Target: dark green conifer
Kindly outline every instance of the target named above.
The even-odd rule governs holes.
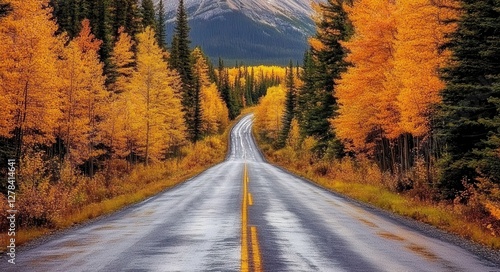
[[[495,158],[494,151],[498,143],[499,128],[498,123],[499,113],[498,102],[500,98],[499,83],[500,61],[500,12],[497,1],[487,0],[474,1],[470,0],[465,0],[461,2],[462,10],[462,15],[458,23],[458,29],[452,36],[449,47],[452,51],[453,65],[444,70],[443,77],[448,84],[442,92],[443,103],[441,107],[440,115],[439,130],[446,143],[446,153],[442,161],[442,174],[438,186],[446,198],[454,198],[463,188],[463,181],[474,183],[480,175],[500,184],[500,160],[497,153]]]
[[[141,5],[141,10],[140,8],[142,19],[142,27],[145,28],[148,26],[152,27],[155,31],[158,24],[156,18],[156,14],[154,5],[153,0],[142,0]]]
[[[158,43],[158,44],[161,48],[165,50],[167,49],[166,36],[166,19],[165,8],[163,2],[163,0],[160,0],[159,5],[158,3],[157,20],[156,32]]]
[[[176,24],[174,30],[170,60],[169,60],[172,67],[176,69],[181,78],[182,84],[182,102],[185,112],[185,118],[190,138],[194,141],[199,138],[199,130],[195,121],[197,114],[197,108],[196,103],[198,95],[193,76],[191,55],[189,35],[190,28],[188,22],[188,17],[185,9],[183,0],[179,0],[179,4],[176,16]]]
[[[296,100],[296,88],[294,80],[294,69],[292,61],[290,60],[289,66],[286,72],[286,90],[285,111],[283,117],[283,126],[279,136],[277,145],[279,149],[285,146],[291,127],[292,120],[295,118],[297,101]]]

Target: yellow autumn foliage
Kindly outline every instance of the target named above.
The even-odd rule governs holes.
[[[254,124],[255,130],[260,133],[268,139],[274,140],[278,140],[279,133],[282,127],[282,121],[285,108],[286,90],[282,85],[278,85],[280,86],[271,87],[267,90],[267,94],[261,100],[259,104],[255,110],[255,120]]]

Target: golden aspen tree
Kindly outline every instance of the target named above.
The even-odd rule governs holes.
[[[209,67],[207,62],[203,55],[202,50],[198,47],[192,51],[192,57],[194,61],[193,72],[197,81],[197,85],[200,89],[201,124],[201,135],[208,135],[218,133],[224,130],[228,123],[229,116],[227,107],[220,96],[215,83],[211,83],[209,77]]]
[[[208,86],[201,89],[201,97],[202,119],[202,134],[208,135],[222,132],[227,126],[229,122],[229,115],[227,107],[224,102],[220,96],[215,83],[213,83]]]
[[[20,156],[26,148],[36,144],[49,144],[55,141],[55,130],[58,125],[57,121],[61,117],[59,92],[61,81],[58,75],[56,65],[58,58],[57,53],[63,44],[63,38],[54,35],[58,27],[51,17],[51,10],[47,0],[29,0],[25,1],[14,0],[10,2],[12,9],[8,16],[0,20],[0,113],[2,117],[0,123],[0,136],[7,137],[15,136],[16,140],[17,155]]]
[[[255,111],[255,129],[260,132],[268,139],[273,141],[277,140],[282,127],[282,117],[285,109],[286,89],[282,85],[278,85],[280,86],[271,87],[267,90],[267,94],[261,100],[258,106]]]
[[[182,107],[180,98],[171,87],[171,82],[175,80],[172,76],[172,73],[163,59],[164,53],[161,48],[157,45],[154,31],[151,27],[147,27],[143,32],[137,35],[137,66],[135,71],[133,72],[127,92],[129,102],[130,112],[134,114],[130,120],[131,130],[134,134],[139,145],[137,149],[138,154],[144,157],[146,166],[150,161],[159,160],[164,155],[168,148],[178,145],[185,140],[186,131],[182,111]]]
[[[391,70],[392,64],[391,60],[393,52],[393,37],[395,33],[395,27],[392,15],[394,5],[389,1],[361,0],[355,2],[352,7],[345,6],[355,30],[353,37],[343,44],[350,53],[346,60],[352,64],[337,82],[336,96],[339,105],[338,116],[332,122],[339,137],[344,140],[347,148],[355,152],[372,153],[376,141],[381,139],[383,130],[392,124],[389,120],[395,119],[392,111],[395,107],[396,94],[384,91],[385,73]],[[380,118],[385,115],[391,118]]]
[[[107,117],[102,126],[103,133],[102,142],[110,148],[112,157],[123,158],[130,154],[130,145],[134,142],[128,141],[127,132],[129,129],[128,122],[131,114],[128,110],[125,91],[130,83],[130,79],[134,70],[134,54],[132,48],[134,43],[131,37],[125,32],[122,26],[118,31],[119,35],[111,53],[110,61],[114,69],[114,81],[110,87],[110,92],[107,98]]]
[[[404,0],[398,2],[394,15],[398,28],[394,44],[394,67],[391,74],[398,81],[396,90],[398,91],[397,100],[397,105],[401,114],[400,126],[404,132],[409,133],[416,137],[425,136],[429,130],[429,117],[431,113],[431,106],[440,103],[440,90],[444,87],[444,83],[439,76],[439,70],[443,67],[450,55],[449,51],[442,51],[442,46],[446,41],[446,36],[454,30],[454,25],[442,22],[455,17],[455,11],[449,8],[451,0],[444,0],[436,2],[427,0]]]
[[[98,53],[101,43],[91,32],[90,24],[88,20],[83,20],[80,34],[66,46],[64,59],[60,68],[61,73],[65,80],[62,96],[63,96],[63,110],[64,114],[61,121],[60,136],[63,140],[67,150],[66,157],[72,165],[76,165],[81,164],[86,161],[90,162],[88,174],[93,175],[93,168],[92,164],[95,157],[99,155],[99,151],[94,149],[96,148],[99,130],[99,124],[105,116],[103,104],[107,96],[107,93],[104,86],[105,78],[103,75],[103,64],[100,62]]]

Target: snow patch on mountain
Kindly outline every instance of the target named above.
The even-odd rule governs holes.
[[[291,27],[298,31],[307,33],[311,32],[311,24],[294,24],[291,22],[306,21],[310,21],[310,17],[313,11],[311,7],[310,0],[200,0],[185,0],[184,4],[188,12],[190,19],[194,19],[211,20],[216,18],[220,18],[226,13],[234,11],[239,11],[254,21],[277,28],[279,30],[284,30]],[[166,4],[166,11],[170,20],[174,20],[176,9],[177,11],[178,1],[168,1]]]

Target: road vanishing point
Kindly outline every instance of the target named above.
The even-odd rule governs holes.
[[[422,224],[394,216],[335,194],[291,174],[266,162],[258,150],[251,132],[252,114],[241,119],[232,129],[229,151],[226,160],[182,184],[116,213],[65,231],[20,249],[16,256],[16,265],[9,264],[5,256],[0,259],[0,271],[62,271],[66,272],[83,271],[244,271],[431,271],[500,271],[498,265],[445,239],[414,226]]]

